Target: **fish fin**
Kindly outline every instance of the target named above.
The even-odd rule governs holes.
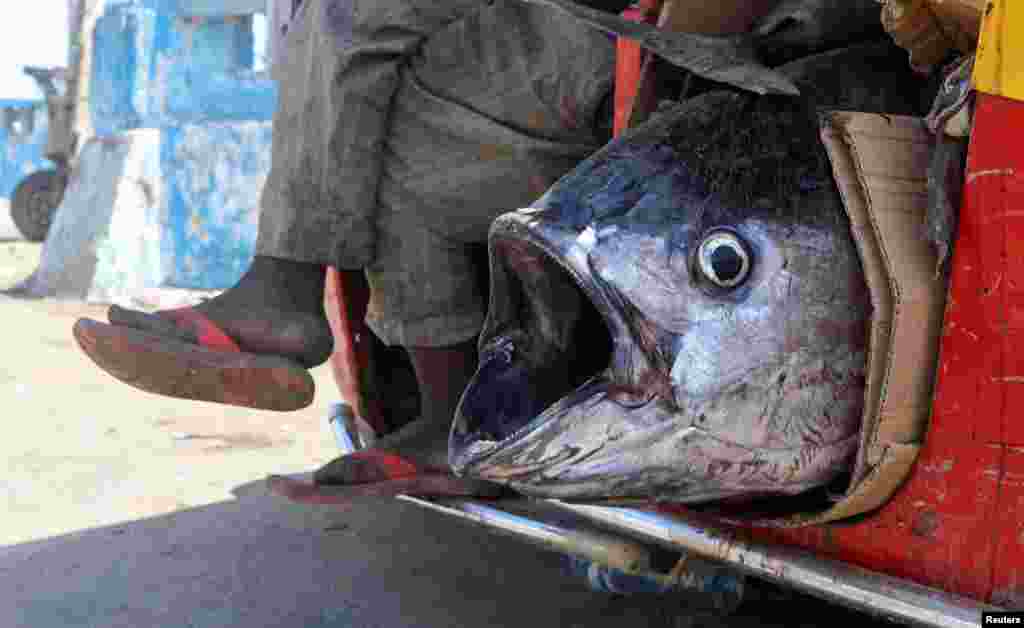
[[[763,65],[757,57],[752,35],[711,36],[692,33],[667,31],[641,22],[635,22],[567,0],[524,0],[528,2],[555,8],[604,32],[634,40],[641,46],[671,63],[702,77],[759,94],[799,95],[800,91],[788,77]]]

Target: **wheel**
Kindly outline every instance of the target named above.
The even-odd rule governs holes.
[[[47,234],[57,208],[62,200],[66,184],[66,177],[56,170],[37,171],[23,179],[15,189],[11,204],[11,216],[17,228],[27,240],[35,242],[43,241]]]

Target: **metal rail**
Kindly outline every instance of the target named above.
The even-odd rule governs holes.
[[[981,624],[982,612],[1004,610],[997,607],[982,605],[973,600],[883,574],[783,546],[768,545],[739,539],[735,535],[682,518],[639,509],[572,504],[551,500],[556,505],[634,538],[642,539],[679,551],[687,551],[728,564],[750,575],[790,586],[816,596],[871,614],[884,616],[903,623],[940,628],[975,628]]]
[[[734,534],[678,516],[625,507],[606,507],[547,500],[541,503],[552,505],[614,531],[615,535],[580,527],[570,527],[508,512],[483,502],[466,499],[429,500],[401,494],[398,499],[486,527],[496,532],[516,537],[549,550],[582,557],[624,571],[663,581],[674,577],[651,570],[651,553],[643,542],[721,562],[749,575],[782,584],[869,614],[882,616],[903,623],[934,628],[974,628],[981,625],[982,612],[1004,610],[909,581],[783,546],[769,545],[741,539]],[[365,447],[353,423],[354,413],[335,410],[332,414],[336,438],[344,454]]]
[[[419,505],[429,509],[477,524],[495,531],[522,539],[544,548],[589,559],[628,573],[667,577],[650,571],[651,556],[649,550],[640,543],[615,535],[541,521],[509,512],[481,502],[461,499],[450,499],[434,501],[400,494],[397,499]]]

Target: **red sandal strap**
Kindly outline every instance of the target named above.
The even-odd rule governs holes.
[[[178,325],[189,329],[195,333],[199,345],[209,349],[227,352],[241,352],[239,345],[215,323],[202,313],[190,307],[186,307],[162,312],[161,314],[171,319]]]
[[[419,468],[399,455],[387,452],[368,450],[352,453],[350,458],[361,460],[372,463],[381,468],[389,479],[397,479],[415,476],[421,473]]]

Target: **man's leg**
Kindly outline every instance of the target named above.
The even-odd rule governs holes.
[[[329,328],[321,308],[326,263],[357,270],[372,262],[377,181],[382,157],[379,140],[386,134],[388,110],[404,53],[413,51],[421,39],[487,2],[483,0],[465,0],[436,4],[403,0],[364,3],[358,13],[353,11],[354,0],[308,0],[294,3],[297,8],[275,63],[281,97],[273,120],[272,163],[262,194],[256,260],[238,284],[217,298],[193,309],[231,337],[244,352],[289,358],[307,367],[324,362],[331,352]],[[154,317],[114,307],[110,322],[155,333],[176,334],[166,312]]]
[[[334,154],[346,154],[337,135],[345,129],[332,107],[334,100],[326,86],[334,85],[351,46],[351,0],[308,0],[292,22],[275,67],[282,89],[273,122],[271,170],[263,189],[255,259],[237,284],[218,296],[197,306],[148,314],[113,307],[108,315],[111,325],[83,319],[75,324],[74,334],[83,350],[102,368],[124,382],[144,390],[174,397],[289,411],[312,401],[313,381],[305,369],[325,362],[332,352],[333,340],[323,308],[326,263],[337,264],[345,255],[342,244],[352,243],[346,263],[356,269],[371,248],[372,236],[360,216],[360,202],[350,203],[328,180],[338,169]],[[361,170],[348,173],[353,180],[374,184]],[[356,85],[347,91],[362,89],[367,85]]]
[[[421,397],[421,418],[379,441],[374,448],[374,452],[394,454],[419,469],[446,472],[448,468],[447,455],[448,436],[452,418],[462,393],[476,369],[477,353],[475,342],[466,342],[451,347],[439,348],[408,348],[409,354],[415,369]],[[354,484],[385,481],[392,477],[392,470],[379,462],[380,457],[344,456],[317,471],[314,479],[321,484]]]
[[[447,440],[457,405],[477,366],[476,342],[487,312],[487,233],[495,216],[529,205],[555,180],[603,143],[600,105],[610,91],[614,44],[600,33],[559,18],[557,13],[525,4],[501,3],[469,16],[429,40],[404,69],[393,106],[379,197],[378,256],[367,272],[372,294],[366,322],[386,344],[407,347],[416,372],[421,395],[421,417],[378,443],[376,453],[393,453],[419,467],[447,469]],[[320,484],[349,484],[385,479],[392,470],[372,455],[341,457],[317,473]]]

